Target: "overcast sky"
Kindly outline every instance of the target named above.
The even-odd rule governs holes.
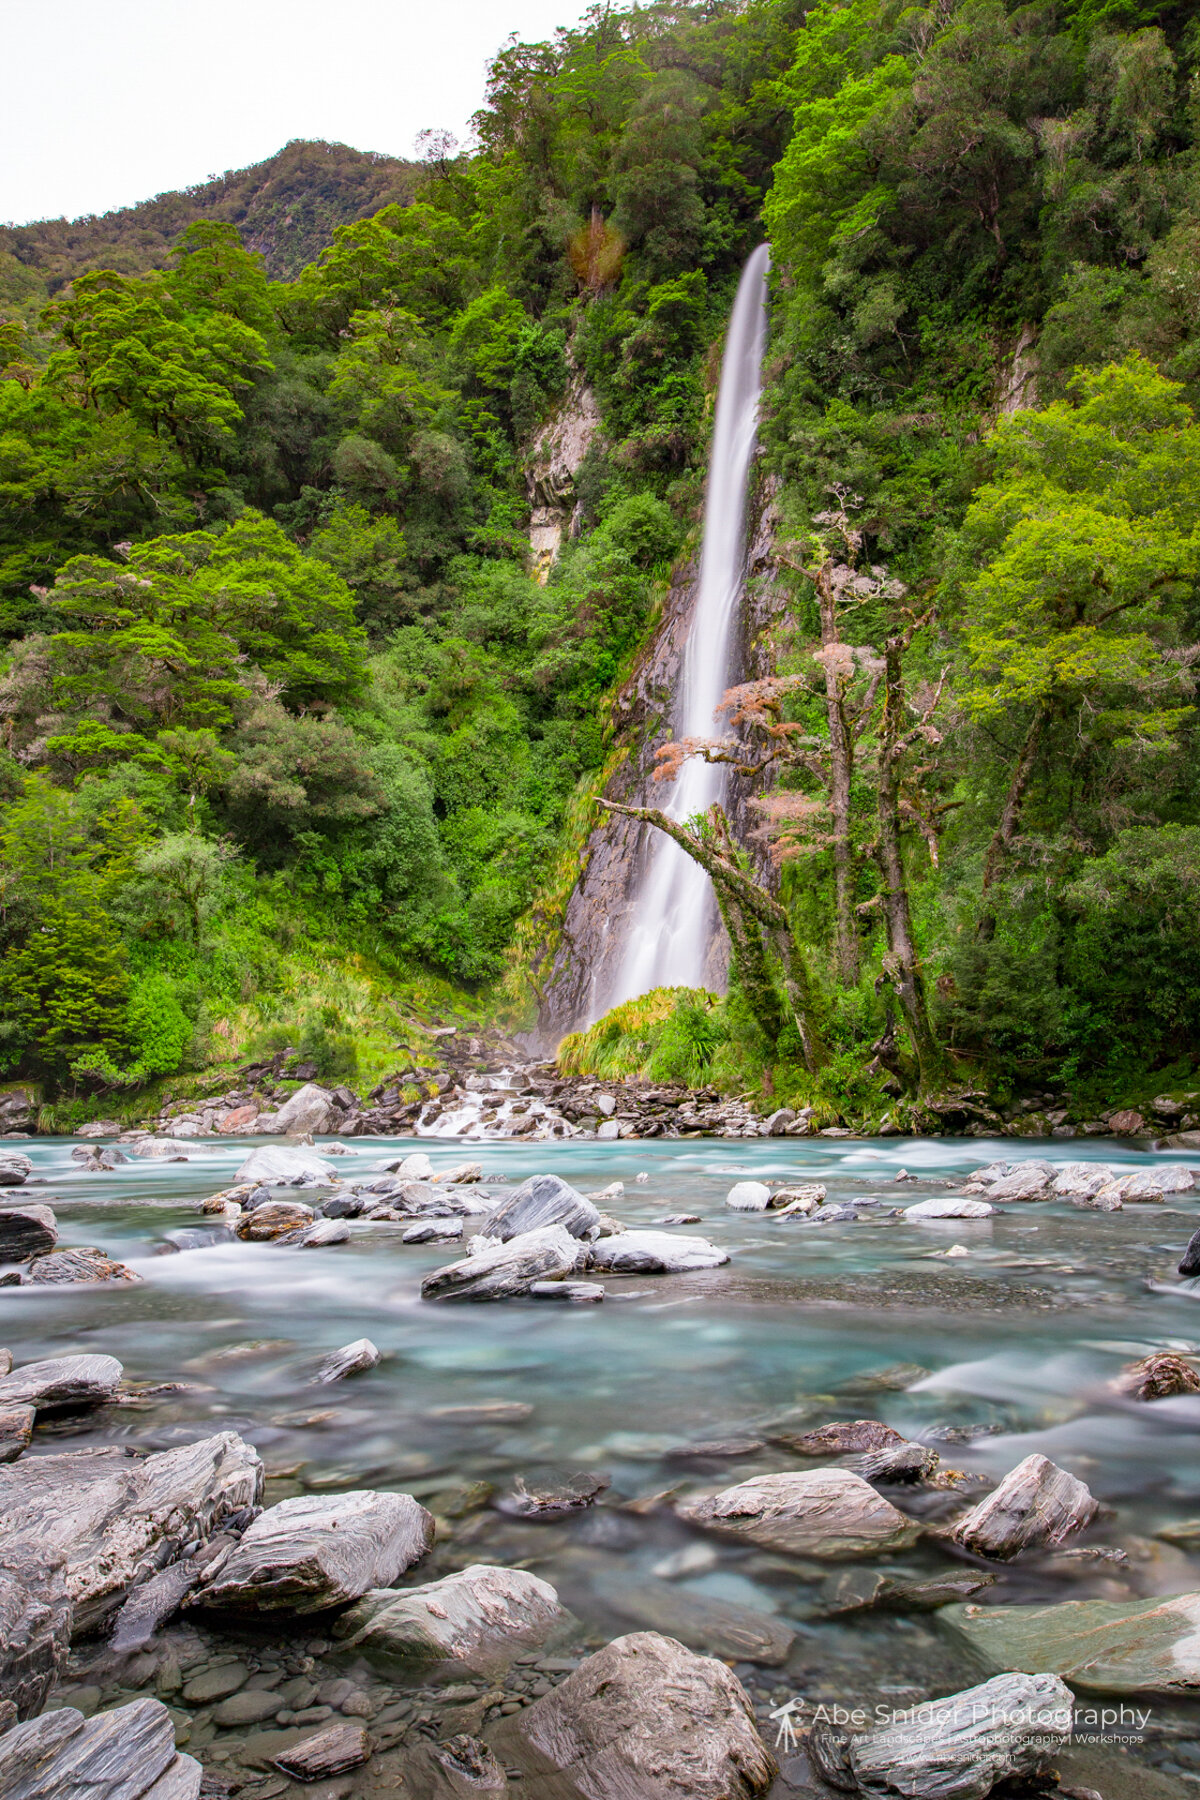
[[[483,96],[486,62],[512,31],[533,42],[580,20],[585,0],[253,0],[1,0],[5,71],[0,118],[0,222],[104,212],[265,159],[293,138],[323,139],[400,156],[412,155],[415,135],[424,128],[449,128],[461,137]]]

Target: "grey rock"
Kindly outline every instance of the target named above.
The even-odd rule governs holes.
[[[1200,1592],[1134,1601],[1081,1600],[1041,1606],[1005,1606],[951,1605],[937,1614],[937,1626],[986,1669],[1053,1672],[1079,1687],[1109,1695],[1174,1694],[1193,1696],[1200,1685]]]
[[[349,1227],[344,1221],[333,1219],[322,1218],[305,1230],[300,1240],[301,1247],[328,1247],[349,1241],[351,1235]]]
[[[402,1234],[402,1242],[417,1244],[428,1242],[439,1242],[461,1240],[463,1233],[463,1223],[461,1218],[429,1218],[406,1229]]]
[[[572,1303],[596,1303],[604,1300],[605,1290],[602,1284],[583,1281],[564,1280],[560,1281],[535,1281],[529,1289],[530,1297]]]
[[[858,1566],[833,1573],[820,1588],[819,1597],[823,1610],[830,1615],[867,1610],[895,1612],[929,1612],[953,1604],[969,1601],[976,1593],[995,1584],[996,1577],[988,1572],[957,1570],[920,1580],[906,1581],[878,1570]]]
[[[955,1525],[953,1535],[970,1552],[994,1560],[1006,1561],[1028,1549],[1053,1548],[1090,1523],[1099,1509],[1087,1486],[1037,1452],[1025,1459],[1003,1479],[999,1486]]]
[[[235,1223],[234,1230],[239,1239],[255,1242],[272,1241],[294,1232],[306,1232],[314,1223],[313,1209],[303,1202],[275,1199],[258,1206],[252,1212],[243,1214]]]
[[[244,1613],[284,1610],[307,1613],[357,1599],[372,1588],[389,1586],[430,1548],[434,1531],[432,1516],[409,1495],[361,1490],[335,1495],[304,1495],[284,1500],[260,1515],[188,1600],[186,1604]]]
[[[0,1700],[12,1703],[21,1719],[38,1713],[67,1660],[73,1614],[66,1584],[66,1558],[40,1543],[5,1539],[4,1566],[0,1571]]]
[[[562,1225],[549,1225],[497,1243],[489,1237],[472,1241],[482,1246],[462,1260],[426,1275],[421,1290],[423,1299],[481,1300],[502,1299],[527,1293],[534,1282],[568,1275],[574,1271],[581,1252],[579,1243]]]
[[[923,1444],[912,1442],[905,1442],[898,1446],[886,1447],[857,1456],[845,1465],[871,1483],[896,1484],[919,1483],[932,1477],[937,1470],[940,1458],[937,1451]]]
[[[656,1274],[694,1271],[723,1265],[729,1261],[729,1253],[703,1238],[684,1236],[666,1232],[629,1230],[615,1237],[601,1239],[591,1246],[590,1266],[595,1272],[614,1273],[649,1273]]]
[[[920,1533],[918,1528],[860,1477],[843,1469],[827,1468],[803,1473],[780,1473],[755,1477],[728,1489],[678,1502],[676,1510],[682,1519],[732,1537],[794,1555],[842,1558],[874,1554],[910,1545]]]
[[[488,1237],[507,1241],[546,1226],[560,1226],[576,1239],[590,1236],[598,1228],[600,1215],[596,1207],[583,1195],[555,1174],[531,1176],[487,1215],[483,1228]]]
[[[6,1206],[0,1209],[0,1262],[21,1262],[52,1251],[56,1245],[58,1234],[55,1214],[49,1206],[31,1203],[19,1206]]]
[[[537,1782],[564,1776],[571,1791],[605,1800],[683,1800],[753,1800],[766,1793],[777,1773],[777,1765],[756,1731],[752,1709],[742,1685],[722,1662],[698,1656],[670,1638],[654,1632],[637,1632],[617,1639],[587,1659],[557,1687],[501,1726],[495,1741],[500,1755],[522,1765]]]
[[[341,1112],[330,1091],[316,1084],[310,1083],[297,1090],[276,1112],[260,1114],[255,1124],[255,1129],[258,1134],[300,1136],[327,1132],[340,1120]]]
[[[1108,1165],[1083,1162],[1076,1162],[1057,1166],[1051,1188],[1055,1196],[1070,1198],[1089,1198],[1113,1180],[1113,1171]]]
[[[354,1341],[328,1354],[319,1364],[312,1378],[314,1384],[323,1385],[333,1383],[353,1374],[364,1372],[377,1366],[382,1359],[381,1353],[371,1341],[365,1337]]]
[[[1048,1198],[1052,1173],[1048,1164],[1030,1162],[1018,1165],[1014,1173],[1006,1176],[988,1186],[985,1199],[991,1204],[1026,1201],[1035,1201]]]
[[[25,1580],[31,1556],[66,1558],[66,1589],[74,1609],[73,1630],[93,1629],[136,1586],[179,1557],[186,1545],[208,1537],[232,1516],[257,1503],[262,1486],[262,1465],[255,1451],[231,1431],[147,1457],[135,1457],[118,1448],[102,1448],[28,1459],[0,1470],[0,1539],[30,1545],[29,1556],[8,1557],[8,1570]]]
[[[125,1265],[110,1259],[103,1250],[95,1247],[74,1247],[58,1250],[33,1258],[28,1265],[25,1278],[29,1284],[40,1285],[89,1284],[115,1282],[139,1283],[141,1278]]]
[[[202,1555],[170,1564],[134,1589],[117,1614],[110,1640],[110,1650],[115,1655],[129,1655],[141,1650],[151,1641],[158,1627],[178,1610],[184,1598],[201,1580],[206,1558]]]
[[[32,1085],[22,1084],[9,1084],[0,1089],[0,1132],[31,1132],[35,1130],[40,1101],[38,1089]]]
[[[86,1718],[73,1708],[63,1708],[18,1725],[0,1738],[0,1791],[6,1800],[198,1800],[202,1775],[200,1763],[176,1752],[174,1726],[170,1713],[159,1701],[147,1698]]]
[[[1055,1739],[1065,1747],[1073,1729],[1074,1706],[1072,1692],[1054,1674],[1005,1674],[947,1698],[925,1703],[873,1730],[846,1735],[817,1724],[808,1740],[811,1760],[819,1774],[834,1787],[878,1798],[902,1795],[908,1800],[984,1800],[1000,1780],[1034,1774],[1048,1759]]]
[[[771,1200],[771,1190],[766,1184],[755,1181],[743,1181],[735,1184],[729,1191],[725,1200],[725,1205],[735,1210],[758,1212],[764,1212],[769,1208]]]
[[[521,1655],[539,1647],[571,1621],[552,1585],[527,1571],[475,1564],[439,1580],[416,1588],[369,1591],[339,1619],[333,1630],[346,1647],[367,1655],[416,1663],[455,1663],[472,1672],[492,1676],[508,1668]]]
[[[308,1185],[314,1181],[329,1182],[334,1172],[331,1164],[311,1149],[283,1145],[255,1148],[236,1171],[235,1181],[266,1185],[270,1187]]]
[[[900,1433],[876,1420],[836,1421],[806,1433],[772,1432],[773,1441],[780,1443],[796,1454],[815,1457],[862,1453],[901,1446],[907,1442]]]
[[[538,1477],[516,1477],[512,1490],[495,1501],[497,1509],[510,1516],[534,1519],[550,1519],[585,1510],[610,1486],[610,1478],[604,1474],[579,1472],[566,1475],[551,1474]]]
[[[927,1199],[904,1209],[904,1217],[910,1221],[947,1219],[974,1220],[992,1216],[994,1209],[988,1202],[964,1196],[946,1196]]]
[[[422,1800],[509,1800],[512,1793],[505,1770],[485,1743],[466,1734],[458,1734],[437,1744],[421,1744],[406,1760],[405,1767],[414,1795],[420,1794]]]
[[[0,1408],[0,1464],[15,1461],[29,1445],[36,1416],[36,1410],[31,1404],[20,1405],[10,1404]]]
[[[122,1365],[112,1356],[88,1354],[55,1358],[24,1365],[0,1379],[0,1407],[30,1405],[39,1410],[102,1404],[113,1399],[119,1388],[123,1374]]]
[[[140,1138],[128,1146],[131,1156],[153,1160],[188,1161],[188,1156],[184,1153],[180,1142],[174,1138],[163,1136]]]
[[[1190,1238],[1178,1266],[1178,1271],[1182,1276],[1191,1277],[1200,1274],[1200,1230],[1196,1230]]]
[[[366,1762],[371,1752],[365,1726],[347,1721],[340,1721],[313,1736],[304,1739],[274,1758],[274,1765],[284,1773],[306,1782],[321,1780],[345,1772]]]
[[[23,1153],[7,1149],[0,1149],[0,1187],[22,1186],[31,1174],[33,1166],[30,1158]]]

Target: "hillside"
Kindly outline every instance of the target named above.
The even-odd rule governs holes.
[[[2,257],[9,255],[42,277],[51,293],[75,274],[100,266],[130,275],[167,267],[170,250],[186,226],[202,219],[235,224],[247,249],[261,253],[271,276],[290,281],[329,245],[338,226],[369,215],[392,202],[406,203],[412,196],[412,165],[404,161],[335,144],[294,140],[268,160],[180,191],[164,193],[137,205],[77,220],[45,220],[19,226],[0,225],[0,300],[4,294]]]

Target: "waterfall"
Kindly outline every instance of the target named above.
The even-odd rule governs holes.
[[[725,344],[707,483],[705,521],[696,602],[684,652],[672,722],[675,738],[720,735],[715,708],[732,679],[739,606],[745,582],[746,503],[749,465],[755,448],[765,328],[769,246],[761,245],[749,258],[740,280]],[[643,828],[626,945],[603,1009],[661,986],[707,985],[709,955],[720,921],[708,876],[675,843],[650,827]],[[682,821],[725,799],[728,768],[694,759],[686,763],[670,790],[654,783],[647,801]]]

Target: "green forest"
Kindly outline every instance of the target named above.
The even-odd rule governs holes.
[[[0,714],[0,1080],[28,1079],[83,1107],[291,1044],[326,1078],[365,1088],[387,1071],[415,1016],[534,1022],[539,967],[607,778],[625,750],[613,701],[653,631],[672,572],[697,551],[721,340],[743,260],[766,237],[773,250],[759,484],[778,512],[776,577],[789,601],[769,648],[774,674],[735,693],[722,751],[759,772],[758,827],[741,843],[708,819],[687,829],[714,872],[735,947],[729,997],[671,994],[597,1028],[575,1061],[871,1110],[964,1081],[1010,1095],[1064,1086],[1096,1104],[1187,1083],[1200,1053],[1200,747],[1194,704],[1200,609],[1200,22],[1186,3],[827,0],[652,0],[495,55],[469,149],[432,133],[422,161],[339,178],[267,265],[234,177],[214,203],[68,227],[8,229],[0,247]],[[573,534],[544,582],[529,563],[530,447],[584,383],[602,422],[575,482]],[[397,194],[363,217],[377,179]]]

